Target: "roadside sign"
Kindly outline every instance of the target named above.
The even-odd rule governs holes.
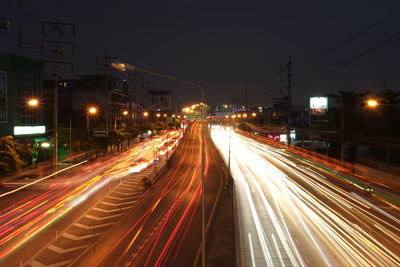
[[[153,165],[157,166],[158,164],[158,160],[153,160]]]
[[[93,136],[96,137],[108,137],[108,131],[106,130],[93,130]]]

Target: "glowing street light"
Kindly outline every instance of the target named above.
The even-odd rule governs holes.
[[[247,116],[247,114],[243,114],[243,117],[246,118]]]
[[[31,107],[37,107],[39,104],[39,100],[35,98],[31,98],[33,99],[28,99],[27,104]]]
[[[87,112],[87,133],[89,137],[90,132],[89,127],[89,116],[91,115],[95,115],[97,112],[97,108],[92,106],[90,107],[88,107]]]
[[[88,113],[92,114],[96,114],[97,112],[97,108],[95,107],[89,107],[88,109]]]
[[[252,114],[253,117],[256,117],[256,113],[254,111]]]
[[[143,115],[144,117],[148,117],[149,115],[149,113],[148,112],[144,112]]]
[[[123,111],[123,115],[125,116],[128,115],[128,111],[124,110],[126,111]]]
[[[157,112],[156,117],[160,117],[162,115],[158,113]]]
[[[375,108],[379,105],[378,100],[371,98],[367,100],[367,106],[371,108]]]
[[[164,117],[167,117],[167,114],[163,114]]]

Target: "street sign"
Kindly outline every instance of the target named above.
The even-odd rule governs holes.
[[[43,125],[38,125],[36,126],[14,126],[14,135],[29,135],[38,134],[42,134],[46,133],[46,127]]]
[[[93,137],[108,137],[108,131],[106,130],[93,130]]]
[[[153,160],[153,165],[157,166],[158,164],[158,160]]]

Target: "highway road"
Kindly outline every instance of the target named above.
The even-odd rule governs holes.
[[[86,253],[77,261],[72,266],[198,266],[201,262],[201,196],[202,192],[201,185],[201,149],[200,123],[196,123],[191,127],[189,127],[181,144],[171,158],[169,163],[169,168],[159,179],[141,201],[137,203],[134,209],[111,230],[97,241],[93,253],[93,247],[88,248]],[[205,166],[206,188],[206,208],[205,212],[206,234],[208,239],[211,226],[219,205],[226,180],[226,168],[221,157],[212,142],[207,131],[205,142],[206,153]]]
[[[240,135],[232,131],[231,138],[230,170],[235,182],[235,202],[237,214],[237,243],[238,261],[240,266],[400,266],[400,213],[398,207],[390,205],[339,179],[333,174],[316,168],[300,157]],[[229,141],[229,129],[215,125],[211,133],[214,142],[224,156],[225,161],[228,161]]]
[[[116,156],[110,156],[95,162],[83,164],[61,173],[56,176],[46,177],[40,180],[15,180],[6,184],[10,187],[2,187],[0,194],[0,266],[13,266],[22,265],[42,248],[46,248],[49,241],[53,239],[79,217],[86,216],[85,212],[87,207],[98,201],[100,191],[103,197],[105,191],[111,190],[123,177],[139,172],[150,165],[156,156],[154,148],[158,148],[161,154],[165,151],[165,142],[170,142],[180,135],[177,130],[144,142]]]

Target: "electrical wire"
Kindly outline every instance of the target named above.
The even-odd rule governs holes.
[[[350,57],[341,60],[335,63],[329,64],[330,65],[326,65],[323,67],[330,66],[334,66],[338,64],[338,62],[343,62],[343,63],[333,69],[319,75],[318,76],[300,83],[296,85],[304,85],[320,79],[333,73],[337,71],[354,62],[360,58],[376,50],[391,44],[400,40],[400,32],[399,32],[386,39],[380,43],[362,52]]]
[[[334,45],[324,49],[312,55],[296,61],[295,64],[297,64],[309,61],[327,53],[343,45],[344,44],[353,40],[367,32],[371,30],[380,24],[388,20],[393,17],[399,13],[400,13],[400,7],[393,11],[376,21],[376,22],[369,25],[360,31],[343,40],[339,42]]]

